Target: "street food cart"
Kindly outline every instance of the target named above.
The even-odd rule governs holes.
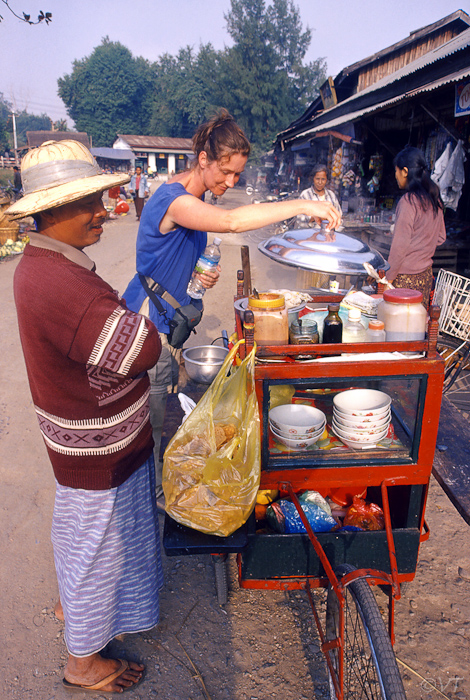
[[[380,350],[398,354],[394,360],[376,353],[377,347],[370,343],[347,344],[347,357],[344,344],[258,346],[256,353],[255,384],[261,421],[261,489],[277,489],[294,503],[307,534],[283,534],[259,527],[253,514],[244,526],[227,538],[204,535],[165,518],[164,544],[167,554],[211,553],[216,563],[216,583],[220,603],[226,600],[225,558],[229,552],[237,552],[239,586],[252,589],[304,590],[308,596],[328,665],[331,697],[379,697],[400,700],[405,696],[392,647],[394,639],[393,621],[395,601],[400,598],[400,584],[414,578],[421,543],[430,535],[425,519],[425,508],[437,436],[445,365],[436,350],[439,309],[432,307],[426,341],[384,343]],[[391,429],[385,441],[367,449],[348,447],[330,431],[334,397],[343,391],[360,388],[377,389],[391,396]],[[277,443],[268,426],[273,388],[288,385],[294,390],[292,400],[322,409],[327,419],[328,439],[310,449],[293,450]],[[385,529],[370,531],[351,531],[343,528],[327,532],[314,533],[299,503],[298,494],[310,489],[346,507],[354,496],[364,496],[383,510]],[[237,333],[245,338],[242,356],[254,346],[253,314],[235,307]],[[389,595],[388,630],[387,632],[370,584],[380,585]],[[325,621],[321,620],[314,594],[317,588],[328,588]],[[338,295],[318,294],[314,300],[323,304],[338,300]],[[237,299],[243,295],[243,274],[238,274]]]

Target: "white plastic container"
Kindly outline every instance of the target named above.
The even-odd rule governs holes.
[[[386,337],[386,341],[405,341],[424,340],[426,331],[427,312],[422,303],[423,297],[422,293],[416,290],[397,288],[384,291],[383,297],[384,301],[378,306],[377,315],[378,319],[384,322]]]
[[[366,330],[361,321],[361,313],[360,309],[354,308],[349,310],[348,317],[348,321],[343,325],[342,342],[345,343],[366,342]]]
[[[384,327],[384,322],[377,320],[371,320],[366,334],[367,340],[369,342],[386,342],[386,335]]]

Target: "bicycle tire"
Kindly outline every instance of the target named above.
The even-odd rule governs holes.
[[[228,601],[228,585],[227,562],[227,555],[213,555],[213,559],[215,576],[217,599],[220,606],[225,605]]]
[[[345,600],[344,647],[344,673],[343,696],[344,700],[374,700],[379,698],[383,700],[406,700],[406,695],[390,639],[376,601],[368,583],[365,579],[357,579],[347,586],[344,591]],[[331,641],[339,636],[339,601],[331,585],[328,588],[326,614],[326,640]],[[339,669],[339,649],[334,648],[329,653],[335,672]],[[356,568],[346,564],[339,567],[335,572],[339,579]],[[329,673],[330,694],[331,700],[337,700],[331,676]]]
[[[470,412],[470,346],[468,343],[461,348],[462,341],[450,336],[439,336],[437,343],[437,349],[445,361],[444,388],[443,392],[455,407],[464,412]]]

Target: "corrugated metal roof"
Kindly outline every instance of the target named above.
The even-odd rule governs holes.
[[[405,77],[449,56],[469,46],[470,46],[470,28],[444,44],[424,54],[400,69],[376,82],[371,85],[360,92],[341,102],[342,105],[358,97],[375,91]]]
[[[182,138],[166,137],[152,136],[119,134],[117,136],[127,142],[132,149],[147,148],[176,150],[183,151],[192,151],[192,143],[191,139]]]
[[[135,160],[135,155],[131,150],[127,149],[118,149],[102,147],[98,147],[96,148],[92,148],[90,149],[93,156],[116,160]]]
[[[291,139],[286,139],[287,142],[294,143],[296,139],[304,139],[308,135],[312,135],[318,132],[335,128],[345,123],[354,121],[365,115],[380,111],[387,107],[409,99],[419,94],[437,89],[447,84],[457,82],[470,75],[470,65],[466,68],[455,72],[440,79],[436,80],[387,100],[356,111],[345,114],[304,131]]]
[[[470,19],[468,14],[462,10],[458,10],[435,22],[425,26],[417,30],[410,32],[409,36],[371,55],[344,68],[340,71],[339,75],[348,75],[364,67],[369,63],[371,64],[382,58],[403,48],[419,39],[431,34],[436,31],[459,20],[463,23],[468,25]]]

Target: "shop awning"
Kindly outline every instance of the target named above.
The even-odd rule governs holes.
[[[435,90],[447,84],[458,82],[463,79],[470,76],[470,66],[428,83],[424,85],[384,101],[370,105],[364,108],[344,114],[335,118],[330,119],[303,131],[292,138],[285,139],[285,143],[294,144],[297,139],[302,143],[307,136],[311,136],[318,132],[335,129],[335,128],[347,123],[356,121],[362,117],[385,109],[389,107],[411,99],[417,95]]]

